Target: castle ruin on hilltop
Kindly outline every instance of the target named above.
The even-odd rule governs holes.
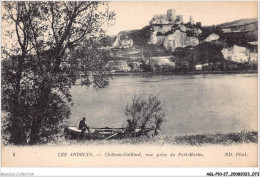
[[[183,17],[183,15],[176,15],[176,10],[174,9],[169,9],[168,11],[167,9],[167,14],[155,14],[151,21],[150,20],[149,26],[154,28],[154,30],[156,30],[160,31],[161,27],[162,28],[166,29],[166,31],[170,31],[171,30],[173,25],[180,24],[184,24]],[[186,26],[192,27],[201,27],[201,22],[197,22],[195,26],[193,16],[190,16],[190,19],[188,23],[186,23]]]
[[[168,11],[167,9],[167,14],[155,14],[153,18],[150,22],[150,25],[161,25],[161,24],[165,25],[174,24],[176,19],[183,20],[183,16],[181,15],[176,16],[176,10],[174,9],[169,9]]]
[[[147,43],[152,44],[162,45],[167,49],[173,51],[174,51],[175,48],[180,47],[191,46],[195,46],[199,44],[198,35],[202,33],[203,32],[199,29],[201,28],[201,24],[200,22],[194,23],[194,19],[191,15],[188,23],[184,23],[182,15],[176,15],[176,10],[174,9],[169,9],[168,11],[167,9],[167,14],[155,14],[151,21],[149,22],[150,32],[150,39]]]

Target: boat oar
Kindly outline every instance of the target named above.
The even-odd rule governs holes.
[[[105,140],[109,139],[113,137],[119,133],[116,133],[104,139]]]

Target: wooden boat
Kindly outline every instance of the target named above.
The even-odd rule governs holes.
[[[117,138],[121,138],[125,137],[126,133],[126,128],[107,128],[109,127],[101,128],[93,128],[89,127],[89,133],[87,129],[83,136],[85,140],[86,139],[105,139]],[[78,139],[81,133],[81,130],[76,127],[72,126],[68,126],[70,127],[66,127],[64,131],[65,135],[65,138],[74,139]],[[141,132],[141,128],[136,128],[134,133],[137,135],[146,134],[147,134],[147,132],[154,130],[151,128],[145,128],[145,130]]]

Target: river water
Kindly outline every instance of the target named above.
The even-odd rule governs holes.
[[[110,81],[110,85],[106,88],[96,91],[90,88],[79,86],[74,86],[71,90],[74,105],[72,108],[72,114],[70,119],[71,125],[77,126],[80,120],[84,116],[89,127],[118,127],[125,126],[126,117],[123,113],[128,102],[130,104],[132,99],[135,95],[143,97],[147,97],[151,95],[157,95],[161,101],[166,113],[166,121],[162,127],[162,134],[169,135],[199,134],[237,132],[244,130],[257,130],[257,74],[237,74],[223,75],[217,74],[215,75],[190,75],[154,76],[149,77],[135,76],[126,76],[116,77]]]

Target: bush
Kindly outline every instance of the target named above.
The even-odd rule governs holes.
[[[127,116],[128,120],[127,119],[128,125],[126,129],[127,135],[132,136],[140,136],[144,134],[147,135],[147,128],[149,128],[153,130],[153,135],[158,135],[158,130],[162,129],[161,128],[162,123],[165,121],[164,116],[165,118],[165,113],[163,109],[162,110],[161,102],[157,97],[157,96],[150,97],[147,99],[142,99],[139,97],[135,96],[132,100],[132,102],[131,106],[127,105],[126,107],[125,114]],[[142,130],[140,132],[136,133],[134,129],[139,128]]]

